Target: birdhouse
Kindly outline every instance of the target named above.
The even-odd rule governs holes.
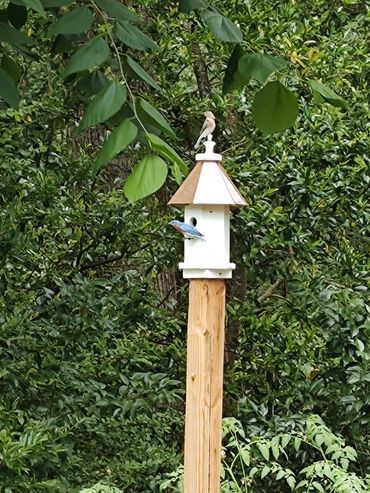
[[[183,270],[183,278],[217,278],[224,279],[232,277],[232,270],[236,268],[234,263],[230,263],[230,208],[235,207],[245,206],[246,202],[221,165],[222,155],[212,152],[216,143],[208,139],[205,143],[206,153],[196,154],[196,160],[197,164],[167,204],[173,206],[184,206],[185,210],[184,222],[196,228],[204,237],[204,242],[200,239],[184,239],[184,262],[179,264],[179,268]]]

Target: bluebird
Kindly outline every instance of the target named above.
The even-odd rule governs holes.
[[[216,127],[215,118],[214,114],[210,111],[206,111],[203,115],[205,116],[205,120],[201,129],[199,138],[198,139],[194,146],[195,150],[199,147],[201,140],[208,136],[208,135],[212,134]]]
[[[206,241],[203,234],[202,234],[194,227],[190,225],[183,222],[181,222],[177,220],[172,220],[169,224],[171,225],[179,232],[183,235],[185,239],[199,239],[203,241]]]

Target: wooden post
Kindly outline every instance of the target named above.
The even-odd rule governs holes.
[[[184,493],[220,493],[221,438],[223,376],[224,335],[225,315],[225,281],[221,279],[191,279],[189,285],[189,301],[188,324],[187,355],[186,406],[185,426]]]

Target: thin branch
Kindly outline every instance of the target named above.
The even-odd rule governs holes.
[[[283,281],[282,279],[279,279],[269,287],[262,295],[257,298],[258,303],[261,303],[272,296],[275,290],[281,285]]]

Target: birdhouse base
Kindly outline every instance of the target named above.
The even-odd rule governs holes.
[[[235,263],[230,263],[220,266],[216,266],[205,269],[204,267],[191,266],[187,263],[178,263],[179,267],[183,272],[183,278],[188,279],[226,279],[232,279],[232,271],[235,269],[236,265]]]

